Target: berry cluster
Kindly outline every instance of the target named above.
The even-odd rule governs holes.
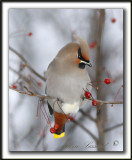
[[[85,91],[85,94],[84,94],[86,98],[90,99],[91,97],[92,99],[92,104],[93,106],[97,106],[98,102],[97,100],[93,99],[91,92],[83,90]],[[103,80],[105,81],[100,81],[98,82],[103,82],[108,85],[113,81],[114,80],[112,80],[108,78],[107,78],[105,79]],[[91,83],[96,82],[98,81],[94,81]],[[95,87],[94,86],[94,88],[95,88]],[[96,86],[96,88],[97,88],[97,87]]]
[[[85,91],[85,97],[89,99],[90,98],[92,97],[92,104],[93,106],[97,106],[98,102],[94,99],[93,98],[91,92],[87,91]]]
[[[51,126],[50,131],[52,134],[56,132],[57,129],[59,129],[59,125],[57,124],[55,124],[53,129]]]

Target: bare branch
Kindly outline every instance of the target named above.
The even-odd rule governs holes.
[[[30,135],[33,131],[34,129],[31,127],[28,133],[23,137],[21,137],[23,138],[19,140],[19,143],[23,142],[29,135],[30,137]]]
[[[26,67],[30,69],[30,71],[36,75],[37,76],[44,81],[46,81],[46,79],[38,73],[32,68],[24,57],[14,49],[13,48],[9,46],[9,49],[14,53],[24,62]]]
[[[121,74],[120,74],[113,78],[114,80],[114,82],[116,82],[120,80],[121,79],[123,79],[123,75]]]
[[[10,70],[17,74],[19,74],[17,75],[29,84],[30,82],[26,77],[22,75],[22,74],[11,67],[9,67]]]
[[[13,88],[9,86],[9,89],[11,89],[19,93],[28,95],[29,96],[34,96],[44,99],[42,100],[46,99],[50,99],[52,97],[47,96],[39,95],[32,92],[26,87],[24,87],[27,91],[27,92],[19,90],[13,89]]]
[[[98,141],[97,137],[93,135],[94,134],[90,132],[92,131],[90,131],[82,125],[82,124],[75,120],[71,121],[80,127],[85,131],[96,141]]]
[[[80,112],[85,116],[91,120],[95,122],[98,121],[86,113],[81,109]]]
[[[124,123],[119,123],[121,124],[118,124],[112,127],[105,129],[104,128],[104,132],[107,132],[117,128],[124,125],[122,124]]]
[[[98,27],[98,31],[97,29],[98,33],[97,38],[98,44],[97,48],[96,61],[96,79],[98,82],[97,81],[97,86],[100,88],[101,85],[100,85],[99,81],[101,81],[102,72],[101,72],[100,68],[102,68],[102,61],[101,46],[102,36],[104,25],[105,11],[104,9],[100,9],[99,12],[100,13]],[[104,121],[106,114],[106,109],[102,110],[99,113],[97,109],[97,127],[98,131],[99,139],[97,142],[96,140],[97,146],[99,146],[103,144],[104,146],[104,133],[103,126],[104,128],[105,119]],[[97,93],[97,99],[98,99],[102,98],[101,94],[101,90],[100,89]],[[104,147],[102,148],[98,147],[98,152],[99,151],[104,151]],[[101,103],[100,107],[98,104],[99,109],[103,103],[102,101],[97,101]],[[105,104],[107,104],[106,102]],[[104,96],[105,98],[105,95]]]
[[[96,101],[102,104],[123,104],[123,101],[119,101],[115,102],[111,101],[104,101],[96,99]],[[93,100],[94,99],[90,98],[89,99],[84,97],[84,98],[89,100]]]
[[[27,92],[19,90],[13,89],[10,85],[9,88],[13,90],[22,94],[26,94],[26,95],[39,97],[43,99],[51,99],[54,97],[40,95],[32,92],[26,87],[24,87],[27,91]],[[101,103],[108,104],[123,104],[123,102],[111,102],[99,100],[95,100]],[[92,99],[87,99],[90,100],[92,101]]]
[[[41,136],[40,136],[34,148],[35,151],[39,145],[42,141],[43,137]]]

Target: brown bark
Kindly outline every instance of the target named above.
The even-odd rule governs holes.
[[[103,29],[104,23],[105,10],[104,9],[100,9],[99,12],[100,12],[99,23],[98,33],[97,40],[99,45],[97,47],[97,53],[96,62],[97,65],[96,72],[97,70],[96,75],[96,80],[99,81],[101,81],[101,72],[102,62],[101,47],[101,42]],[[97,142],[98,150],[99,151],[103,151],[106,149],[103,147],[99,147],[104,145],[104,123],[105,123],[104,119],[106,115],[106,107],[102,108],[104,109],[98,110],[97,108],[97,121],[98,135],[99,137]],[[97,95],[97,99],[103,98],[102,97],[102,95],[101,90],[98,90]],[[101,88],[101,84],[102,83],[98,82],[97,86],[100,88]],[[105,94],[103,97],[104,99]],[[99,104],[98,107],[100,107]]]

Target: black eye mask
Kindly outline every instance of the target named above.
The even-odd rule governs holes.
[[[84,69],[85,67],[85,65],[87,65],[91,67],[92,67],[92,66],[89,60],[85,60],[82,55],[81,50],[81,48],[79,48],[78,51],[78,60],[79,58],[82,62],[79,63],[79,68]]]
[[[79,59],[85,62],[89,63],[91,61],[87,60],[86,60],[82,57],[81,48],[79,48],[78,53],[78,59]]]

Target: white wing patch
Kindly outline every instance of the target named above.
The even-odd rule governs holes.
[[[65,114],[72,113],[77,113],[79,109],[79,103],[75,102],[73,104],[65,103],[62,104],[62,110],[63,110]]]

